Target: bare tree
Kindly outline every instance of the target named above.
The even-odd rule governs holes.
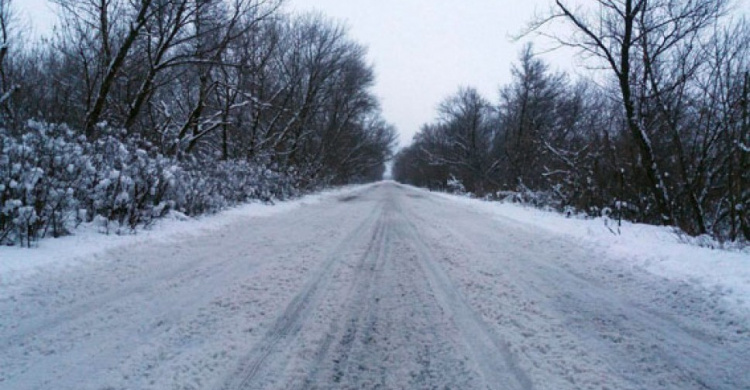
[[[536,29],[555,21],[561,21],[575,29],[576,33],[569,38],[553,37],[560,43],[577,48],[583,52],[602,60],[617,78],[628,130],[638,146],[643,167],[649,180],[651,192],[665,224],[674,224],[674,213],[672,201],[663,170],[659,165],[652,139],[643,117],[639,99],[646,96],[644,85],[654,64],[658,63],[682,42],[710,25],[724,12],[727,3],[723,0],[680,1],[668,0],[595,0],[596,9],[589,12],[573,8],[563,0],[555,0],[555,12],[546,19],[535,23],[531,28]]]
[[[746,145],[750,144],[750,120],[748,116],[748,99],[750,88],[750,27],[744,18],[736,23],[719,28],[712,37],[700,46],[700,53],[696,56],[701,65],[689,83],[689,100],[686,105],[688,113],[681,130],[686,144],[687,157],[694,167],[697,191],[695,196],[706,216],[707,230],[717,236],[735,240],[741,236],[750,241],[750,216],[748,212],[750,201],[749,179],[750,175],[750,152]]]
[[[0,0],[0,108],[3,112],[0,117],[10,117],[11,114],[9,104],[12,95],[19,89],[19,85],[12,79],[10,70],[8,64],[8,57],[12,42],[14,33],[14,27],[13,25],[16,21],[14,10],[12,6],[12,0]]]
[[[506,185],[514,189],[517,185],[536,187],[540,185],[543,166],[540,160],[543,152],[543,140],[548,138],[548,134],[553,133],[561,113],[556,112],[557,103],[561,98],[566,87],[565,75],[551,73],[546,64],[534,56],[532,45],[526,45],[520,53],[518,66],[512,66],[513,83],[501,89],[499,111],[502,136],[495,139],[495,153],[503,158],[508,176],[504,180]]]

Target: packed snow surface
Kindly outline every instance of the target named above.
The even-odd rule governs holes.
[[[570,216],[507,202],[492,202],[445,194],[436,195],[469,206],[475,210],[506,221],[532,225],[565,236],[581,245],[592,246],[605,254],[601,260],[620,262],[623,266],[636,267],[672,280],[696,284],[715,294],[724,296],[728,303],[740,311],[750,315],[750,248],[733,248],[726,250],[717,250],[721,245],[708,237],[690,237],[669,227],[640,224],[606,218],[588,218],[575,215]]]
[[[707,250],[657,237],[581,235],[591,221],[570,220],[508,206],[439,195],[390,182],[350,188],[272,207],[250,206],[198,221],[170,221],[143,235],[113,238],[86,234],[62,240],[46,240],[37,250],[0,249],[0,326],[0,389],[285,389],[289,388],[624,389],[750,389],[750,327],[742,277],[724,283],[718,272],[696,279],[700,264],[730,264],[737,275],[747,271],[747,254]],[[685,256],[685,270],[673,263],[672,256]],[[28,254],[26,265],[19,255]]]

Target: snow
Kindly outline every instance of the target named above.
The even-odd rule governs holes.
[[[0,285],[0,389],[155,389],[339,388],[584,389],[748,389],[750,378],[745,362],[750,361],[750,323],[725,309],[723,298],[678,280],[668,280],[621,261],[602,261],[608,254],[558,226],[558,231],[542,229],[534,223],[534,210],[508,209],[503,216],[498,210],[507,206],[436,194],[389,182],[332,191],[273,206],[248,205],[211,217],[181,221],[178,215],[136,236],[102,236],[92,227],[72,238],[40,241],[41,248],[17,252],[48,258],[14,269],[12,282]],[[548,223],[552,217],[541,214],[539,220]],[[16,252],[3,247],[0,256]]]
[[[735,306],[750,310],[750,252],[747,248],[730,250],[703,247],[699,244],[719,245],[706,238],[691,238],[677,233],[671,228],[622,221],[622,227],[617,227],[617,221],[607,218],[595,218],[569,217],[553,211],[542,210],[508,202],[491,202],[438,192],[441,197],[470,206],[489,214],[538,227],[573,238],[582,243],[602,249],[608,254],[602,261],[617,261],[633,267],[639,267],[662,277],[697,284],[708,290],[722,294]],[[186,235],[218,230],[244,218],[269,216],[294,210],[304,205],[311,205],[326,199],[361,189],[360,186],[349,186],[274,204],[252,203],[230,209],[211,216],[190,218],[174,211],[166,218],[158,221],[148,229],[125,235],[102,234],[96,222],[80,226],[72,236],[41,240],[37,248],[0,247],[0,286],[32,275],[43,267],[69,267],[93,259],[93,255],[116,247],[140,245],[148,242],[169,240]]]
[[[508,202],[492,202],[455,195],[440,193],[440,196],[471,207],[499,218],[509,219],[519,223],[532,225],[570,238],[606,253],[600,260],[608,262],[616,262],[632,267],[637,267],[667,279],[689,283],[721,295],[738,310],[750,313],[750,248],[738,249],[715,249],[719,244],[706,237],[693,238],[677,233],[673,228],[622,221],[622,226],[618,227],[617,221],[607,218],[586,218],[578,216],[569,217],[559,213]]]
[[[239,221],[255,217],[266,217],[295,210],[306,205],[316,204],[326,199],[366,188],[366,186],[345,186],[287,201],[277,202],[272,204],[255,202],[232,208],[213,215],[191,218],[177,212],[171,212],[166,218],[158,220],[146,230],[140,230],[131,234],[103,234],[100,222],[96,221],[79,226],[75,231],[74,235],[39,241],[38,246],[32,249],[15,246],[0,246],[0,287],[31,277],[42,269],[57,268],[70,268],[98,259],[96,255],[111,249],[153,244],[155,242],[182,239],[186,235],[195,235],[219,230]]]

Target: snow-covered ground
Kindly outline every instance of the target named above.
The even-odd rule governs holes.
[[[487,214],[525,224],[530,224],[570,238],[581,244],[593,246],[607,255],[601,257],[601,261],[614,261],[629,267],[638,267],[668,279],[699,285],[710,293],[724,296],[727,301],[741,312],[750,313],[750,248],[727,250],[711,249],[720,246],[709,238],[692,238],[677,233],[672,228],[632,223],[625,221],[619,226],[616,220],[605,218],[585,218],[578,216],[569,217],[553,211],[547,211],[508,202],[492,202],[441,193],[437,195],[471,207]]]
[[[186,236],[197,235],[221,229],[249,218],[269,216],[297,209],[302,206],[315,204],[325,199],[358,190],[368,186],[346,186],[302,197],[298,199],[271,204],[258,202],[235,207],[214,215],[192,218],[174,212],[145,230],[140,230],[132,234],[104,234],[101,228],[92,223],[80,225],[75,231],[74,235],[53,239],[42,239],[34,249],[0,246],[0,287],[30,276],[43,269],[47,271],[51,268],[80,266],[82,262],[96,261],[100,254],[110,249],[121,247],[133,247],[161,241],[181,240]]]
[[[750,389],[750,320],[736,290],[706,288],[708,281],[665,270],[655,273],[653,263],[671,261],[681,247],[685,254],[706,253],[708,261],[734,255],[745,262],[747,255],[682,246],[671,238],[600,235],[596,222],[568,219],[532,210],[431,193],[388,181],[372,185],[353,187],[271,207],[250,206],[196,221],[169,221],[147,233],[129,237],[105,237],[85,233],[68,239],[43,241],[28,264],[20,264],[19,251],[3,249],[3,279],[0,285],[0,389],[251,389],[286,388],[637,389]],[[674,245],[659,256],[645,248]]]

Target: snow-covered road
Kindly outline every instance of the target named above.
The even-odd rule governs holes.
[[[391,182],[383,182],[274,216],[239,220],[224,228],[137,247],[123,246],[99,254],[100,260],[46,272],[0,287],[0,389],[208,389],[329,388],[438,389],[750,389],[750,323],[724,307],[721,299],[693,287],[599,258],[605,255],[533,226],[487,216],[459,202]]]

